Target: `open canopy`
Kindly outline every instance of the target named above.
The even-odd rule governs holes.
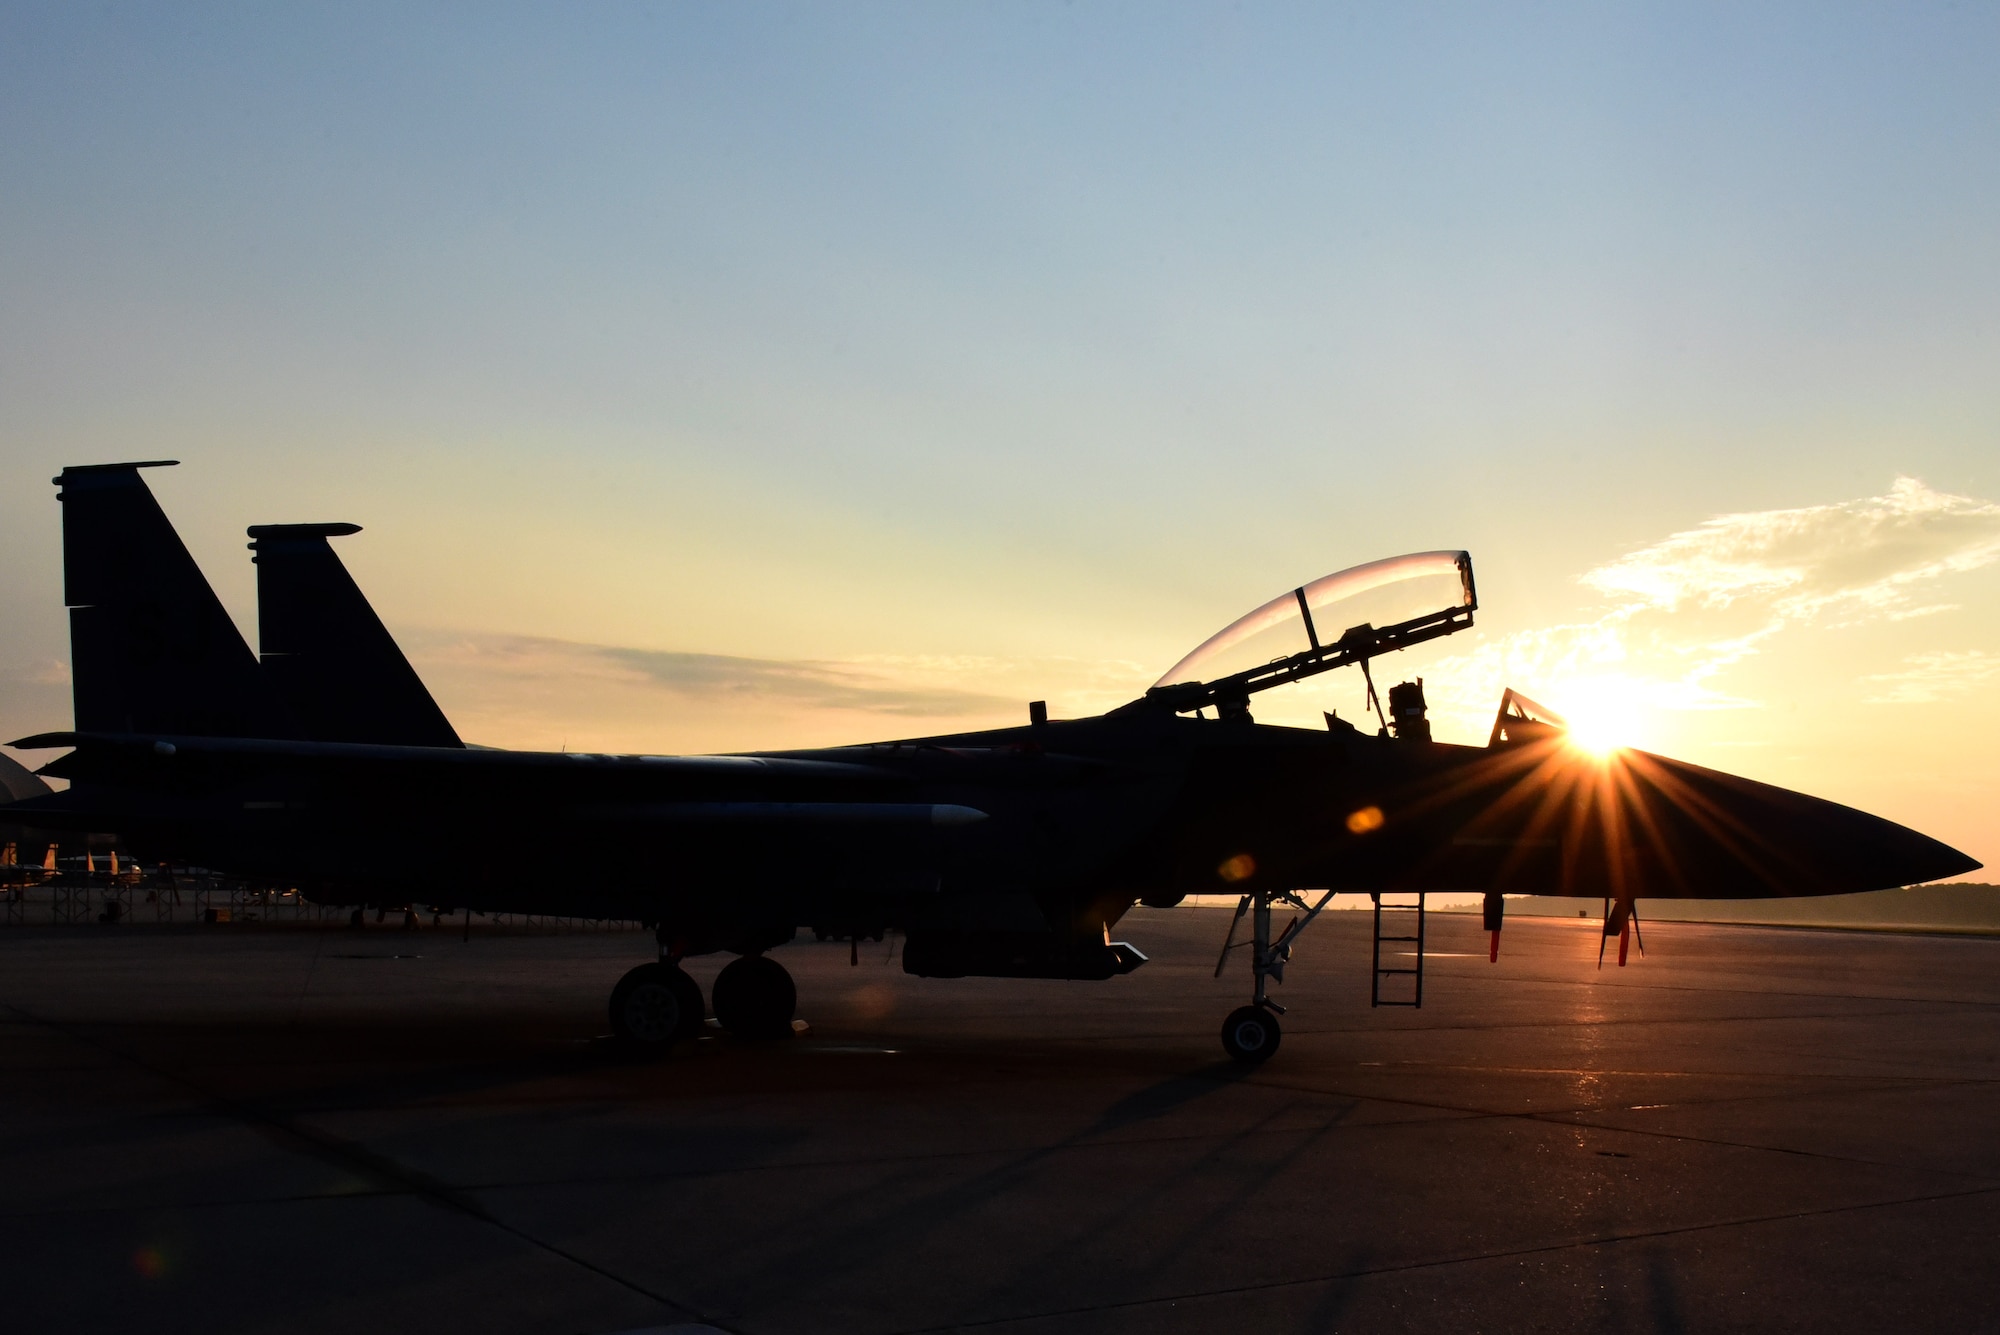
[[[1346,642],[1360,647],[1357,630],[1382,640],[1372,652],[1407,647],[1389,632],[1475,609],[1476,601],[1470,556],[1464,551],[1432,551],[1387,558],[1330,574],[1273,599],[1223,628],[1174,665],[1156,684],[1156,688],[1191,682],[1215,682],[1273,662],[1316,653]]]
[[[1224,628],[1177,663],[1144,697],[1116,710],[1157,709],[1189,714],[1213,705],[1224,719],[1248,719],[1248,699],[1255,693],[1351,664],[1366,665],[1370,658],[1413,646],[1470,627],[1477,604],[1470,555],[1461,550],[1409,554],[1356,566],[1311,582],[1273,599]]]

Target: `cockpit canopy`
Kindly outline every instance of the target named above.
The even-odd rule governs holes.
[[[1247,674],[1261,679],[1260,668],[1297,660],[1316,671],[1403,647],[1467,626],[1477,604],[1470,555],[1462,551],[1431,551],[1378,560],[1334,573],[1280,595],[1223,628],[1174,665],[1156,684],[1154,690],[1184,683],[1214,683]],[[1281,683],[1256,681],[1250,690]],[[1284,681],[1311,673],[1285,674]],[[1334,654],[1344,644],[1352,652]]]

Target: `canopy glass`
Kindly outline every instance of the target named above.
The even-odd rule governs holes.
[[[1476,604],[1469,554],[1461,551],[1430,551],[1378,560],[1331,574],[1278,596],[1223,628],[1188,654],[1161,677],[1156,686],[1211,681],[1319,646],[1335,644],[1349,628],[1365,625],[1380,628]]]

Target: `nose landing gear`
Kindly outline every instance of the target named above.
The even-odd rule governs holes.
[[[1234,1010],[1224,1022],[1221,1034],[1222,1043],[1231,1058],[1245,1064],[1261,1063],[1275,1053],[1280,1043],[1281,1031],[1275,1013],[1264,1007],[1249,1005]]]
[[[1243,896],[1233,917],[1214,974],[1220,978],[1229,955],[1238,945],[1234,939],[1238,924],[1247,912],[1252,918],[1252,940],[1242,943],[1252,950],[1253,996],[1250,1004],[1233,1011],[1224,1022],[1221,1036],[1224,1049],[1233,1060],[1246,1064],[1259,1064],[1276,1053],[1282,1033],[1276,1016],[1284,1014],[1284,1007],[1268,996],[1267,984],[1270,979],[1281,981],[1293,942],[1330,903],[1335,892],[1328,890],[1310,907],[1297,893],[1288,890],[1260,889]],[[1274,902],[1302,910],[1305,916],[1293,919],[1274,941],[1271,934],[1271,909]]]

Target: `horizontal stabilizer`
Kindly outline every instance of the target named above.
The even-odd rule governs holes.
[[[0,754],[0,805],[29,800],[50,795],[52,790],[46,782],[9,757]]]

